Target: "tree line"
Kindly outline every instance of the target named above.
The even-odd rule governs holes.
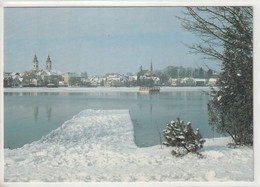
[[[211,69],[206,70],[203,68],[202,67],[198,68],[186,67],[186,68],[182,66],[168,66],[162,70],[156,70],[154,73],[155,76],[161,77],[162,80],[169,78],[183,78],[187,77],[200,78],[211,78],[213,75],[213,70]]]

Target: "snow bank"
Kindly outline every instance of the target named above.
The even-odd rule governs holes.
[[[119,181],[167,181],[253,181],[253,149],[249,147],[230,149],[225,146],[231,139],[225,138],[207,139],[205,146],[201,151],[205,158],[199,159],[195,154],[189,154],[182,158],[176,158],[170,155],[170,148],[165,148],[161,149],[159,145],[151,147],[139,148],[134,144],[134,140],[133,127],[128,110],[84,110],[40,140],[13,150],[5,149],[5,154],[4,176],[6,182],[16,182],[39,181],[46,182],[50,181],[54,182],[69,181],[67,182],[90,181],[94,182],[101,181],[110,181],[114,182]]]
[[[93,92],[139,92],[139,87],[105,87],[87,88],[67,87],[52,88],[40,87],[36,88],[38,87],[32,88],[25,87],[21,88],[4,88],[4,92],[72,92],[70,93],[88,92],[92,93]],[[207,91],[207,93],[210,89],[207,87],[161,87],[161,92],[183,91]]]

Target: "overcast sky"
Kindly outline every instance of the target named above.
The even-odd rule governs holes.
[[[35,52],[39,61],[39,69],[45,69],[45,64],[48,54],[50,54],[53,69],[63,72],[75,72],[79,73],[87,71],[90,76],[97,75],[103,75],[108,72],[115,72],[123,74],[130,72],[137,73],[141,64],[144,69],[148,69],[152,60],[154,69],[162,69],[169,65],[189,67],[203,66],[203,62],[207,62],[210,67],[215,68],[214,62],[203,61],[202,57],[192,54],[188,54],[189,49],[182,43],[190,44],[198,41],[197,37],[181,28],[181,22],[174,16],[182,16],[182,12],[185,8],[169,7],[149,7],[119,8],[4,8],[4,71],[21,72],[32,69],[32,63]]]

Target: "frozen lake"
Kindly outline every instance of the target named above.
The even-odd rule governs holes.
[[[136,88],[128,89],[121,88],[117,89],[101,89],[97,88],[85,89],[57,89],[53,89],[5,89],[4,98],[4,147],[10,149],[21,147],[25,144],[38,140],[43,136],[46,135],[64,123],[64,121],[71,119],[76,114],[85,109],[98,109],[102,110],[123,109],[128,109],[130,114],[131,119],[134,125],[134,139],[137,146],[142,147],[152,146],[160,143],[160,137],[159,135],[169,122],[179,117],[186,122],[191,121],[193,128],[199,128],[204,138],[209,138],[213,136],[211,128],[208,124],[207,107],[207,103],[209,99],[209,95],[205,93],[206,88],[168,88],[162,89],[161,93],[157,95],[147,95],[139,94]]]

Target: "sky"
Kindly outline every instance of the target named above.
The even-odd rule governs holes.
[[[181,23],[175,16],[182,16],[185,9],[181,7],[119,7],[115,8],[93,7],[79,8],[4,8],[4,72],[22,72],[32,69],[32,62],[35,54],[37,55],[40,69],[45,69],[45,65],[48,54],[50,55],[52,62],[52,69],[64,72],[86,72],[91,76],[97,75],[101,76],[108,72],[114,72],[122,74],[129,72],[136,73],[142,64],[143,69],[148,69],[152,60],[154,69],[163,69],[167,66],[201,67],[205,63],[211,68],[216,69],[216,62],[203,61],[202,56],[190,54],[188,48],[183,44],[191,44],[199,41],[198,37],[182,28]]]

